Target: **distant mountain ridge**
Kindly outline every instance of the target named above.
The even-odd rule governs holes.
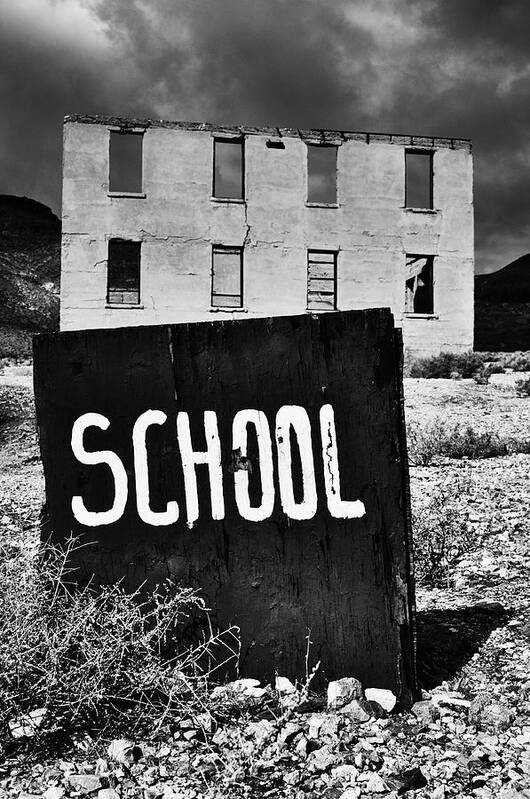
[[[475,276],[475,349],[481,351],[507,351],[530,350],[530,252],[495,272]]]
[[[0,356],[28,356],[31,352],[31,337],[33,333],[58,329],[59,309],[61,222],[49,207],[29,198],[0,194]]]
[[[476,275],[475,280],[475,298],[492,303],[512,302],[521,303],[530,301],[530,253],[527,253],[499,270],[492,273]]]

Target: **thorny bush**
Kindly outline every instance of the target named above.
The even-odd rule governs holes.
[[[413,498],[412,505],[415,575],[419,584],[441,585],[449,582],[452,571],[460,559],[477,545],[475,532],[470,528],[464,509],[470,490],[470,479],[463,477],[439,489],[435,495],[427,499],[420,496]]]
[[[425,358],[419,358],[412,361],[407,370],[408,376],[415,378],[449,378],[456,376],[463,378],[471,378],[483,371],[485,359],[482,354],[471,352],[461,353],[443,352],[438,355]]]
[[[180,587],[168,581],[152,591],[127,593],[119,583],[95,591],[91,586],[79,587],[71,580],[67,565],[74,544],[71,540],[63,550],[46,544],[40,553],[24,544],[0,543],[0,716],[3,725],[35,709],[46,708],[46,714],[40,730],[88,728],[102,729],[109,723],[116,729],[125,726],[129,732],[133,729],[154,729],[179,717],[204,711],[208,676],[227,660],[238,657],[238,631],[235,627],[217,635],[212,631],[204,602],[194,590]],[[190,637],[190,627],[203,627],[199,639]]]
[[[515,386],[517,396],[522,397],[526,397],[530,396],[530,378],[525,379],[521,379],[516,381]]]
[[[445,457],[458,459],[467,458],[474,459],[496,457],[517,453],[530,453],[530,438],[522,439],[511,437],[502,437],[491,431],[477,431],[471,425],[464,426],[458,423],[452,425],[437,417],[430,425],[423,425],[413,424],[408,426],[407,434],[410,460],[413,465],[428,465],[437,457]]]

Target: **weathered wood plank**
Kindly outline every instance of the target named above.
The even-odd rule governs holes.
[[[308,273],[309,279],[317,278],[321,278],[334,280],[335,276],[335,272],[334,263],[320,263],[308,262]]]
[[[123,578],[127,586],[158,582],[169,575],[202,589],[220,627],[236,622],[242,631],[241,673],[271,679],[275,670],[293,677],[304,675],[307,630],[311,630],[311,662],[321,659],[323,679],[353,674],[368,685],[392,688],[406,703],[415,692],[412,634],[412,588],[409,563],[410,533],[404,428],[400,405],[399,358],[390,311],[382,309],[258,320],[51,334],[35,337],[35,391],[48,506],[54,540],[63,540],[72,531],[96,543],[78,552],[78,564],[85,576],[95,573],[100,582]],[[274,499],[268,519],[248,522],[239,511],[234,490],[232,420],[241,409],[257,409],[266,414],[275,451],[275,416],[283,406],[302,406],[310,422],[317,504],[313,517],[296,520],[287,515],[278,484],[278,459],[274,453]],[[200,518],[191,528],[186,524],[187,500],[176,421],[179,413],[188,412],[194,449],[205,449],[204,412],[209,409],[217,413],[223,480],[224,519],[212,520],[209,471],[205,464],[196,468]],[[80,494],[89,510],[107,509],[115,497],[108,465],[83,465],[74,457],[70,443],[74,421],[87,412],[103,414],[111,421],[107,430],[93,428],[85,433],[86,450],[113,450],[123,462],[128,476],[129,494],[123,515],[116,523],[88,529],[72,515],[72,497]],[[152,510],[161,511],[172,498],[179,502],[180,518],[167,527],[142,523],[137,512],[131,432],[136,419],[148,409],[161,409],[168,421],[149,430],[147,444]],[[337,518],[330,513],[326,488],[328,461],[321,451],[319,417],[323,404],[334,407],[342,499],[361,499],[367,512],[360,518]],[[255,508],[263,499],[258,441],[248,428],[249,497]],[[293,443],[292,481],[295,500],[301,500],[300,457]]]
[[[330,251],[324,252],[314,250],[310,250],[308,260],[314,263],[322,263],[335,264],[336,253]]]
[[[317,293],[327,293],[334,294],[335,289],[334,284],[334,280],[326,278],[311,278],[308,284],[308,288],[310,293],[316,292]]]

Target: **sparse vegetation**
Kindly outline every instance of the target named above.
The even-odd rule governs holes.
[[[408,432],[409,453],[411,462],[415,465],[428,465],[437,457],[445,457],[458,459],[467,458],[473,459],[497,457],[517,453],[530,453],[530,438],[522,439],[511,437],[502,437],[492,431],[477,431],[470,425],[450,424],[437,417],[430,425],[421,426],[415,425],[409,425]]]
[[[522,397],[526,397],[530,396],[530,378],[526,378],[528,379],[523,379],[517,380],[515,385],[516,391],[517,396]]]
[[[495,352],[472,352],[460,353],[443,352],[435,356],[410,360],[405,369],[405,376],[416,378],[473,378],[480,383],[486,383],[489,375],[501,373],[508,371],[530,371],[530,352],[503,353]]]
[[[34,548],[0,543],[0,716],[3,725],[37,709],[46,710],[40,730],[91,728],[112,724],[114,729],[149,729],[201,711],[210,671],[224,661],[238,656],[238,641],[235,628],[216,636],[209,628],[203,600],[192,589],[179,587],[168,581],[150,593],[127,593],[118,583],[95,592],[90,586],[78,587],[70,581],[67,565],[72,542],[63,550],[47,545],[37,558]],[[189,637],[191,620],[199,616],[206,633],[198,643],[195,635],[197,622],[193,621],[193,638]]]
[[[32,333],[29,331],[4,326],[0,326],[0,359],[10,359],[16,362],[22,361],[32,357]]]
[[[414,359],[407,368],[407,375],[416,378],[450,378],[455,377],[470,378],[483,371],[485,363],[484,354],[472,352],[461,353],[443,352],[438,355],[430,357]]]
[[[530,352],[517,352],[515,353],[511,353],[504,356],[504,367],[519,372],[526,371],[530,371]]]
[[[470,492],[470,481],[463,478],[448,486],[440,488],[434,496],[426,501],[416,502],[413,508],[414,558],[416,579],[420,584],[439,585],[446,583],[450,580],[451,573],[460,558],[476,547],[476,538],[468,524],[464,508],[466,498]]]

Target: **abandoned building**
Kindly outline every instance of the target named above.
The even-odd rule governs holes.
[[[64,126],[63,226],[61,292],[61,330],[68,330],[320,312],[390,306],[403,333],[405,349],[415,355],[433,354],[443,350],[463,351],[473,347],[473,202],[471,145],[468,140],[340,131],[217,126],[209,124],[68,116]]]

